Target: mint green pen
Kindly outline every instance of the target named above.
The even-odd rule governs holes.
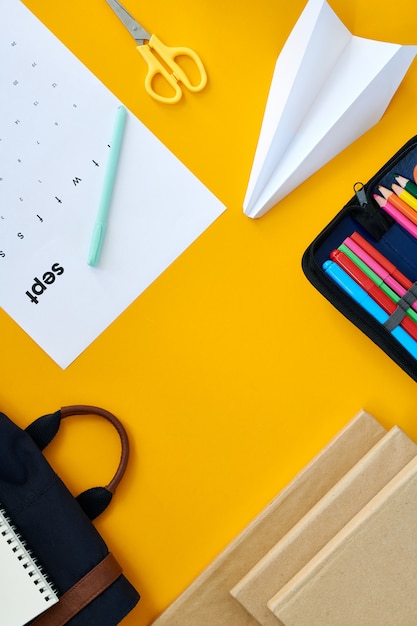
[[[110,143],[110,148],[100,200],[89,252],[88,263],[90,266],[94,266],[98,263],[103,243],[111,201],[114,184],[126,120],[126,108],[122,105],[117,108],[113,131]]]

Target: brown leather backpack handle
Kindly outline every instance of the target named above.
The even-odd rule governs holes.
[[[108,506],[116,489],[125,473],[129,457],[129,442],[127,432],[118,418],[112,413],[100,407],[89,405],[73,405],[63,407],[55,413],[41,416],[25,429],[42,451],[56,435],[60,427],[61,419],[77,415],[97,415],[106,419],[115,427],[119,435],[121,443],[121,457],[115,475],[106,487],[95,487],[86,490],[77,496],[77,500],[89,518],[93,519],[102,513]]]
[[[72,405],[72,406],[61,407],[61,415],[63,419],[74,415],[89,415],[93,414],[98,415],[106,419],[114,426],[118,433],[121,441],[121,456],[118,468],[113,478],[105,488],[113,494],[124,475],[127,465],[129,457],[129,442],[127,433],[124,427],[118,418],[110,412],[102,408],[88,405]]]

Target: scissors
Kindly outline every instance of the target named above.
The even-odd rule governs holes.
[[[184,47],[169,47],[162,43],[156,35],[148,33],[129,13],[117,0],[107,0],[107,2],[130,33],[136,42],[138,51],[144,59],[148,66],[148,70],[145,80],[145,88],[149,95],[158,101],[165,103],[176,103],[182,98],[182,86],[193,92],[199,92],[204,88],[207,82],[207,77],[205,69],[199,57],[192,49]],[[194,85],[185,71],[176,61],[179,56],[187,57],[192,60],[198,71],[198,82]],[[172,96],[166,96],[159,93],[153,88],[154,80],[159,74],[174,92]]]

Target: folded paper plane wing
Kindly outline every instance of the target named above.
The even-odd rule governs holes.
[[[253,218],[261,217],[290,192],[341,151],[379,121],[417,53],[417,46],[408,46],[371,40],[352,35],[324,0],[309,0],[278,58],[274,72],[244,203],[244,213]]]

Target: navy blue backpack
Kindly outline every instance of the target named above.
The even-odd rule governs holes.
[[[52,581],[60,600],[31,622],[32,626],[115,626],[132,610],[139,600],[139,594],[123,574],[121,568],[92,522],[108,505],[125,471],[129,452],[129,444],[126,432],[119,420],[111,413],[98,407],[79,405],[63,408],[56,412],[37,419],[23,431],[4,414],[0,412],[0,505],[5,511]],[[72,415],[81,415],[96,414],[110,421],[118,431],[122,446],[120,463],[112,481],[106,487],[93,487],[74,497],[49,464],[42,452],[58,431],[62,419]]]

